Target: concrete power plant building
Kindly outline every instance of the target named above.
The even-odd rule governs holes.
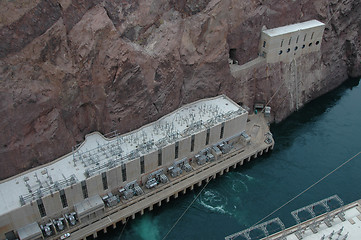
[[[126,134],[107,138],[97,132],[87,135],[84,142],[78,146],[70,153],[50,163],[5,180],[0,183],[0,239],[31,239],[54,238],[65,231],[69,231],[79,225],[88,225],[106,215],[108,210],[124,205],[155,190],[158,186],[170,184],[176,179],[209,163],[218,161],[231,152],[239,153],[240,146],[247,146],[250,142],[250,138],[245,131],[249,113],[226,96],[222,95],[217,97],[198,101],[184,106],[152,123]],[[273,147],[273,140],[265,148]]]

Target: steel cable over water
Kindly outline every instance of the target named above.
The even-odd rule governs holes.
[[[361,151],[340,165],[332,171],[304,190],[300,193],[272,212],[257,222],[253,225],[251,226],[254,226],[258,224],[266,219],[293,201],[316,185],[322,181],[330,175],[342,167],[356,157],[361,154]],[[211,176],[208,181],[201,190],[192,201],[181,215],[162,239],[162,240],[166,239],[171,232],[189,209],[198,198],[203,191],[209,183],[212,178],[212,176]],[[283,82],[278,88],[275,93],[274,93],[266,104],[261,111],[262,113],[267,105],[272,101],[274,97],[285,83],[285,81],[283,81]],[[328,24],[335,14],[339,9],[341,5],[340,5],[331,16],[327,22],[324,24],[326,25]],[[119,240],[123,232],[124,228],[123,227],[121,234],[119,238]],[[194,76],[194,72],[192,77],[193,78]]]
[[[126,222],[123,227],[119,237],[118,240],[120,240],[124,230],[130,217],[128,217],[127,219],[126,217]]]
[[[251,227],[255,226],[269,217],[280,210],[281,209],[296,199],[315,186],[321,182],[329,176],[348,163],[359,155],[361,154],[361,151],[359,152],[344,162],[333,170],[317,181],[295,196],[291,199],[276,209],[266,216],[261,219],[251,226]]]
[[[214,176],[211,176],[208,181],[196,196],[185,210],[177,220],[167,233],[162,239],[163,240],[167,238],[170,233],[178,223],[185,214],[193,204],[198,198],[203,191],[209,183],[210,181],[213,177]]]
[[[252,227],[258,224],[274,214],[287,205],[293,201],[312,188],[322,181],[330,175],[342,167],[356,157],[361,154],[361,151],[340,165],[332,171],[327,174],[316,182],[288,201],[272,212],[251,226]],[[285,81],[282,82],[282,83],[271,97],[267,103],[265,105],[261,111],[262,112],[264,112],[266,106],[270,105],[269,104],[273,99],[285,83]],[[332,14],[325,24],[326,25],[330,22],[333,17],[339,10],[341,5],[338,6],[338,7]],[[258,118],[258,122],[260,119],[260,115]]]

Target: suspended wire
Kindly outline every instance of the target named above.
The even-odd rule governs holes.
[[[130,217],[128,217],[127,219],[126,217],[126,222],[123,227],[118,239],[119,240],[120,240],[124,230]]]
[[[330,175],[342,167],[356,157],[361,154],[361,151],[340,165],[332,171],[330,172],[307,188],[285,203],[257,222],[253,225],[252,226],[252,227],[258,224],[274,214],[287,205],[299,197],[312,188],[325,179]],[[275,93],[274,93],[266,104],[261,111],[262,112],[264,111],[266,106],[272,101],[274,97],[285,83],[287,81],[283,81],[281,85],[278,88]],[[326,25],[330,22],[334,15],[338,12],[341,5],[341,3],[332,14],[325,24]]]
[[[272,215],[279,210],[290,203],[313,187],[322,181],[330,175],[346,164],[361,153],[361,151],[355,155],[329,173],[319,180],[310,186],[290,200],[260,220],[253,225],[254,226],[265,220],[267,218]],[[167,233],[162,239],[163,240],[167,238],[170,233],[174,228],[189,209],[193,204],[208,184],[211,181],[208,181],[205,185],[185,210],[173,225]],[[264,111],[266,105],[267,106],[273,99],[273,98],[278,92],[285,83],[285,81],[283,81],[283,82],[278,88],[274,94],[271,97],[265,106],[263,107],[262,112]],[[334,15],[338,10],[340,6],[339,6],[326,23],[325,25],[327,25]],[[212,178],[211,176],[209,180],[211,180]],[[192,77],[193,79],[194,74],[194,72]]]
[[[209,180],[200,191],[189,205],[177,220],[170,229],[167,233],[162,239],[162,240],[166,239],[171,232],[181,219],[193,204],[197,199],[209,183],[212,178],[212,175],[209,179]]]
[[[295,196],[291,199],[285,203],[257,222],[253,225],[252,226],[252,227],[258,224],[266,219],[284,207],[299,197],[312,188],[321,182],[329,176],[348,163],[356,157],[361,154],[361,151],[359,152],[344,162],[333,170],[317,181]]]

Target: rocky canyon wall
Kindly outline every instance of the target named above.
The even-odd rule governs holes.
[[[361,76],[361,4],[359,0],[251,0],[247,1],[235,0],[97,0],[93,1],[81,0],[13,0],[0,2],[0,121],[2,130],[0,136],[0,178],[5,178],[25,170],[53,160],[71,151],[72,146],[83,141],[85,135],[93,131],[105,133],[116,130],[121,133],[135,129],[164,115],[187,103],[202,98],[225,94],[237,102],[250,106],[257,102],[268,102],[274,94],[270,104],[275,121],[280,121],[307,102],[336,87],[349,77]],[[234,57],[241,65],[256,58],[261,27],[271,28],[304,21],[314,19],[327,23],[320,52],[302,56],[292,63],[258,64],[232,75],[228,61],[230,48]]]

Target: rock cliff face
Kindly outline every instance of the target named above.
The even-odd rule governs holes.
[[[15,0],[0,2],[0,115],[1,130],[0,139],[0,178],[5,178],[30,168],[53,160],[71,151],[72,147],[83,140],[86,134],[96,130],[105,133],[116,130],[121,133],[137,128],[174,110],[183,104],[224,93],[237,102],[250,106],[257,102],[268,102],[277,90],[270,103],[275,121],[280,121],[305,103],[334,88],[349,77],[361,76],[361,4],[359,0],[252,0],[248,1],[224,0],[90,0]],[[258,64],[233,76],[228,63],[229,53],[242,64],[256,58],[261,28],[265,26],[269,28],[310,20],[317,19],[327,24],[320,53],[309,54],[290,64],[280,63],[270,65]]]

